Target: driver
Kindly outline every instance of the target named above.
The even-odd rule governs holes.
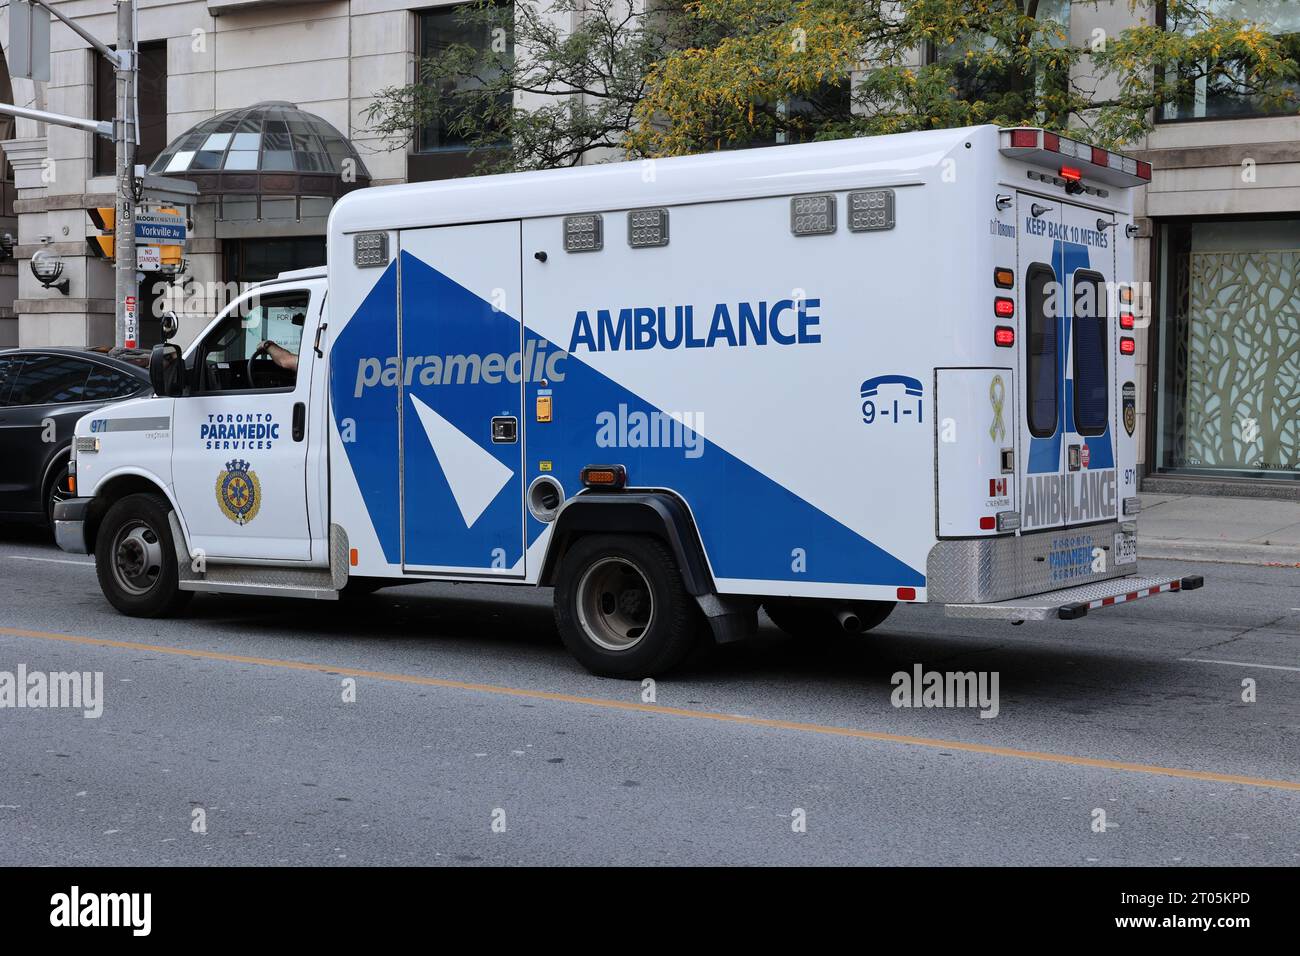
[[[298,356],[294,353],[269,340],[263,340],[258,346],[253,356],[264,352],[278,367],[296,373],[298,366]]]

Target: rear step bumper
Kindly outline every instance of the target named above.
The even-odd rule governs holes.
[[[1119,604],[1162,593],[1194,590],[1203,586],[1203,577],[1199,575],[1177,578],[1132,576],[1043,593],[1013,600],[978,604],[948,604],[944,606],[947,617],[1019,621],[1055,619],[1069,620],[1084,617],[1090,610]]]

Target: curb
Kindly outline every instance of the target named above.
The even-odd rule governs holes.
[[[1144,537],[1139,530],[1138,540],[1139,558],[1164,559],[1183,559],[1219,563],[1280,567],[1300,567],[1300,547],[1262,545],[1249,543],[1186,539],[1167,539],[1155,537]]]

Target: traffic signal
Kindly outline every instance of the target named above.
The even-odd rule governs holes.
[[[92,223],[102,234],[98,236],[88,236],[86,241],[92,256],[110,260],[114,259],[115,251],[113,234],[114,230],[115,208],[111,207],[94,207],[87,210]]]

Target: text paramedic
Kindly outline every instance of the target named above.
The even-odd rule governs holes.
[[[362,358],[358,363],[353,397],[360,398],[366,388],[377,385],[394,388],[399,380],[408,388],[416,381],[425,386],[449,384],[498,384],[502,382],[518,383],[525,377],[531,382],[560,382],[566,376],[560,365],[568,355],[561,351],[547,352],[547,342],[529,340],[522,354],[518,351],[507,355],[501,353],[412,356],[406,356],[404,374],[402,361],[397,356]]]
[[[200,438],[207,449],[237,450],[260,449],[270,449],[279,437],[279,424],[274,421],[269,413],[239,413],[235,414],[208,414],[208,420],[200,424]]]
[[[733,308],[724,302],[713,307],[711,320],[698,322],[693,305],[686,305],[596,310],[594,322],[589,311],[578,311],[568,352],[575,353],[580,346],[591,352],[661,348],[712,348],[721,345],[732,347],[769,344],[786,345],[820,343],[819,316],[812,311],[820,306],[820,299],[806,298],[753,303],[740,302]]]

